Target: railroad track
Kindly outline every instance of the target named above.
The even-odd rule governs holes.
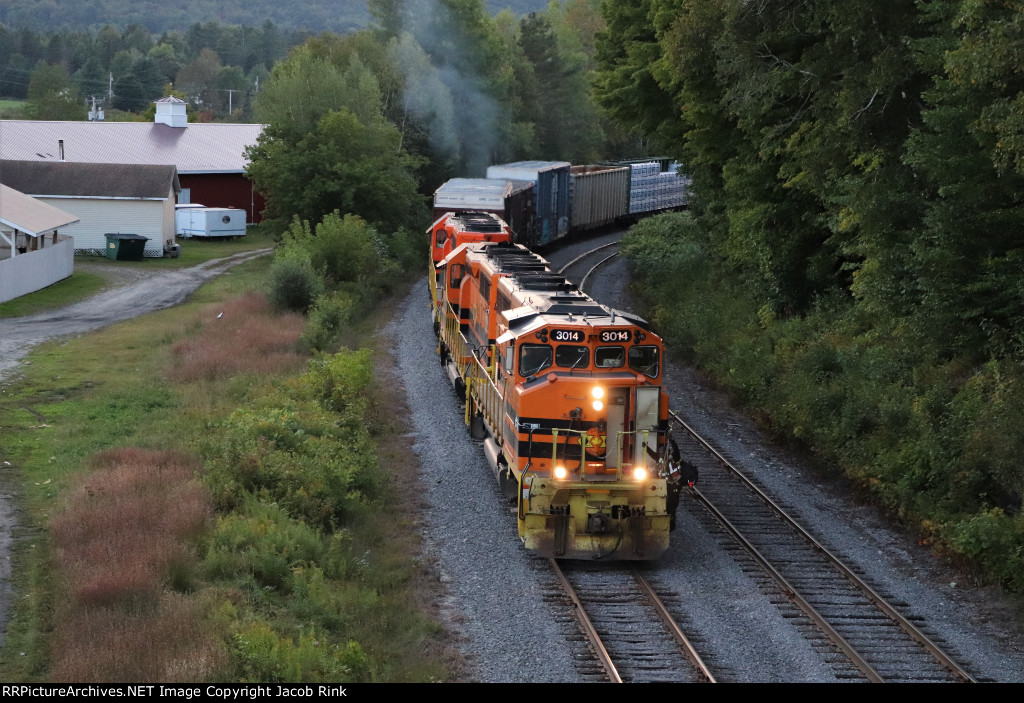
[[[580,290],[584,290],[587,282],[591,275],[601,266],[617,256],[618,251],[605,255],[589,267],[585,268],[586,261],[613,247],[618,247],[619,241],[609,243],[598,246],[579,255],[557,269],[557,273],[561,274],[571,281],[577,284]],[[571,269],[576,272],[570,274]]]
[[[672,617],[652,586],[638,570],[619,564],[593,564],[578,562],[560,562],[548,559],[557,586],[552,586],[553,597],[561,598],[570,606],[595,661],[580,663],[584,673],[613,683],[634,682],[715,682],[714,677],[689,639]]]
[[[796,522],[780,506],[674,413],[671,420],[684,432],[679,445],[685,457],[699,467],[700,479],[691,496],[706,509],[707,515],[728,531],[744,551],[751,569],[759,570],[764,589],[779,589],[801,616],[814,626],[809,639],[825,654],[838,678],[879,682],[975,682],[974,678],[945,653],[938,642],[899,611],[907,605],[890,603]]]

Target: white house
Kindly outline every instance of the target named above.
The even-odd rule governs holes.
[[[105,253],[107,233],[130,233],[147,237],[144,254],[148,257],[161,257],[175,245],[175,200],[180,187],[175,166],[156,165],[18,161],[0,160],[0,182],[19,191],[76,216],[80,221],[63,229],[63,233],[74,237],[74,250],[79,253]]]
[[[57,230],[77,221],[77,217],[36,200],[4,185],[0,185],[0,303],[10,300],[46,287],[71,275],[73,271],[74,245],[72,238],[60,234]]]

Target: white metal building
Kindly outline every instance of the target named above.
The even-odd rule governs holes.
[[[175,245],[175,199],[180,187],[175,166],[124,164],[95,164],[60,162],[4,161],[0,162],[0,182],[77,217],[80,221],[63,229],[62,233],[73,236],[75,253],[105,252],[107,233],[130,233],[148,237],[144,254],[148,257],[161,257]]]

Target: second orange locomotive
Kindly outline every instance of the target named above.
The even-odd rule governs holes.
[[[543,258],[502,238],[455,237],[435,266],[431,280],[433,311],[442,360],[465,403],[465,417],[473,436],[484,441],[485,454],[503,490],[518,506],[519,535],[527,548],[545,556],[564,558],[654,559],[668,549],[670,528],[667,443],[668,399],[662,388],[663,343],[640,318],[601,305],[552,272]],[[488,214],[484,229],[503,231],[501,219]],[[448,226],[441,218],[430,231],[433,245],[440,241],[438,231]]]

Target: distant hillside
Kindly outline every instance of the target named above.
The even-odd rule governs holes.
[[[184,30],[196,23],[215,22],[240,25],[259,26],[269,20],[282,30],[303,29],[341,33],[364,27],[369,21],[365,0],[306,0],[301,3],[284,3],[273,0],[179,0],[173,3],[162,0],[79,0],[73,3],[60,3],[58,10],[52,0],[0,0],[0,22],[12,28],[28,27],[37,31],[96,29],[108,24],[121,29],[133,23],[140,24],[156,34],[173,30]],[[486,0],[487,7],[493,14],[507,7],[518,15],[540,10],[548,6],[548,0]]]

